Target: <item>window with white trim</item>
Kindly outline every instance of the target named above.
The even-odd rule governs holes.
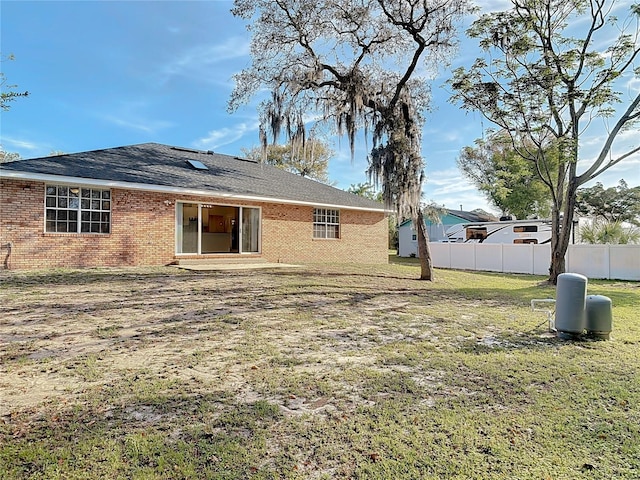
[[[336,239],[340,238],[340,219],[339,210],[336,209],[314,208],[313,233],[313,238],[319,238]]]
[[[86,233],[109,234],[111,218],[111,191],[107,190],[64,185],[47,185],[45,199],[45,214],[46,222],[45,231],[49,233]]]

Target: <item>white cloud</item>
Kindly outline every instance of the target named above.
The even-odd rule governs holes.
[[[92,111],[91,113],[100,119],[109,123],[125,129],[138,132],[142,132],[146,134],[153,135],[160,131],[165,130],[174,126],[174,122],[154,118],[154,114],[148,111],[153,108],[153,104],[143,99],[125,100],[120,102],[105,112],[98,112]]]
[[[240,139],[248,132],[256,132],[259,126],[258,122],[249,123],[243,122],[231,127],[226,127],[219,129],[209,131],[206,136],[195,141],[193,146],[205,150],[213,150],[225,145],[230,144]]]
[[[623,179],[631,186],[640,186],[640,154],[635,155],[627,158],[604,172],[586,185],[592,185],[598,182],[602,183],[607,188],[618,184],[619,180]],[[585,171],[593,162],[593,158],[579,163],[579,173]]]
[[[108,114],[110,115],[102,115],[101,118],[108,122],[126,129],[131,130],[140,131],[149,134],[154,134],[161,130],[169,128],[174,125],[171,122],[158,120],[149,120],[137,117],[114,115]]]
[[[189,49],[176,59],[164,65],[160,71],[160,77],[162,84],[170,78],[174,76],[181,76],[194,77],[198,79],[215,83],[220,71],[229,72],[228,68],[219,69],[218,64],[249,55],[250,51],[249,38],[240,36],[230,36],[223,43],[211,45],[200,45]]]
[[[509,0],[479,0],[474,3],[479,7],[479,13],[482,14],[488,13],[508,10],[514,6]]]
[[[630,93],[640,93],[640,77],[636,76],[634,76],[630,78],[630,79],[626,84],[625,86]]]
[[[7,152],[19,154],[21,158],[36,158],[46,156],[51,152],[59,149],[59,146],[53,146],[49,143],[36,143],[31,141],[5,136],[3,135],[0,139],[0,146]]]
[[[490,206],[487,201],[477,189],[463,177],[458,169],[454,168],[444,170],[434,171],[427,171],[427,180],[423,189],[425,200],[441,205],[451,209],[461,209],[469,211],[480,208],[489,212],[495,212],[495,207]]]
[[[423,137],[431,141],[436,138],[438,142],[457,143],[455,144],[462,142],[465,137],[463,135],[464,129],[455,130],[449,129],[446,130],[433,128],[429,128],[424,131]]]
[[[33,152],[47,148],[29,141],[3,136],[1,145],[9,151],[15,150],[19,150],[23,151],[25,150]]]
[[[637,153],[625,159],[594,180],[599,181],[606,186],[612,186],[611,183],[616,184],[619,179],[623,178],[630,184],[640,184],[640,153]],[[606,132],[602,132],[600,135],[582,136],[580,144],[580,159],[578,163],[578,174],[582,173],[592,166],[606,140]],[[638,145],[638,132],[635,128],[619,132],[611,148],[610,159],[615,159],[629,151],[634,147]]]

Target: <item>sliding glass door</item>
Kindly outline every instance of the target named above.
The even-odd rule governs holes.
[[[242,207],[242,231],[241,235],[242,237],[242,253],[258,253],[260,250],[259,240],[260,236],[260,210],[257,208]]]
[[[199,237],[198,233],[199,205],[195,204],[179,203],[177,210],[177,230],[176,228],[177,253],[190,254],[197,254],[199,250]]]
[[[260,208],[228,206],[211,204],[186,203],[178,202],[176,220],[176,250],[177,254],[260,253]]]

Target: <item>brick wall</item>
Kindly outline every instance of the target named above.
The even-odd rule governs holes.
[[[364,263],[369,264],[388,263],[388,226],[386,217],[382,213],[357,211],[340,209],[340,239],[313,239],[313,206],[280,206],[271,204],[264,206],[262,214],[263,220],[263,238],[262,249],[263,255],[271,261],[287,263],[303,262],[308,263]]]
[[[174,206],[163,202],[167,199],[163,194],[130,192],[112,188],[112,210],[111,233],[107,235],[100,234],[44,233],[44,183],[8,180],[2,179],[0,183],[0,243],[6,247],[2,250],[2,261],[7,253],[6,243],[12,242],[10,262],[13,269],[64,267],[123,266],[166,264],[171,262],[174,256]]]
[[[107,235],[44,233],[44,183],[4,179],[0,180],[0,269],[6,264],[13,269],[69,267],[163,265],[175,262],[175,204],[177,200],[184,201],[217,203],[225,205],[243,205],[262,208],[262,258],[274,262],[320,262],[387,263],[387,220],[381,213],[341,210],[341,239],[316,240],[312,238],[313,208],[265,203],[246,204],[223,199],[112,189],[112,210],[111,233]],[[10,257],[7,246],[10,242],[12,246]]]

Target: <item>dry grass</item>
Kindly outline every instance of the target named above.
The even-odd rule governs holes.
[[[638,284],[590,281],[589,292],[611,296],[614,306],[615,329],[610,342],[564,342],[545,332],[544,315],[528,310],[531,298],[553,297],[553,290],[534,277],[438,271],[435,283],[419,282],[415,265],[393,265],[377,267],[333,266],[286,270],[191,273],[168,268],[21,273],[3,272],[0,276],[0,358],[0,478],[603,478],[640,478],[640,386],[638,376]]]

